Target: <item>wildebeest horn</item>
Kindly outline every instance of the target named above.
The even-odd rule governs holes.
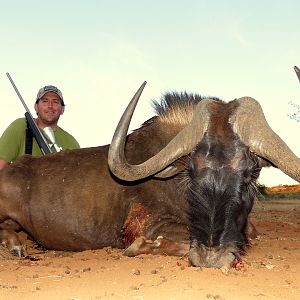
[[[274,164],[277,167],[289,176],[299,182],[300,182],[300,158],[297,157],[280,137],[271,129],[266,120],[260,104],[252,98],[248,97],[244,97],[237,100],[240,104],[230,119],[233,129],[240,137],[243,142],[250,147],[251,151]]]
[[[117,127],[110,146],[108,157],[108,164],[113,174],[124,180],[132,181],[147,177],[157,173],[164,169],[177,159],[190,153],[195,146],[201,139],[208,125],[209,115],[207,108],[207,104],[214,100],[209,99],[201,100],[196,107],[193,117],[190,123],[172,139],[166,147],[143,163],[136,165],[132,165],[127,162],[125,157],[124,150],[126,136],[133,113],[140,96],[146,83],[144,82],[132,99],[122,116]],[[158,173],[157,177],[165,177],[164,171],[161,176]]]
[[[298,79],[300,83],[300,69],[296,66],[294,66],[294,69],[298,78]]]

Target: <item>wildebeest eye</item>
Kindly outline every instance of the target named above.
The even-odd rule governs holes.
[[[248,176],[244,177],[244,182],[246,183],[250,183],[252,179],[252,178],[251,174],[248,174]]]
[[[195,163],[191,160],[189,164],[188,172],[190,177],[193,177],[195,175],[196,169]]]

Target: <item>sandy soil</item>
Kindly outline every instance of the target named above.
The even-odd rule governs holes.
[[[298,185],[282,185],[270,187],[267,187],[266,189],[268,193],[272,194],[277,193],[275,194],[282,193],[291,193],[300,192],[300,184],[296,184]]]
[[[285,198],[280,198],[272,201],[261,201],[256,203],[252,215],[253,221],[260,233],[259,237],[252,241],[252,246],[244,260],[244,267],[239,270],[202,269],[190,267],[186,258],[145,255],[133,258],[124,257],[121,250],[108,248],[94,251],[86,251],[78,253],[51,251],[45,251],[27,239],[29,257],[21,259],[14,259],[2,248],[0,252],[0,300],[19,299],[25,300],[34,299],[64,299],[68,300],[125,299],[211,299],[219,300],[246,299],[266,300],[271,299],[300,299],[300,199],[289,200]]]

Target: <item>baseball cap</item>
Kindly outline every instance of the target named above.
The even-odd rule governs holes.
[[[47,93],[49,92],[53,92],[59,96],[61,101],[62,106],[65,106],[62,93],[58,88],[52,85],[48,85],[39,89],[36,99],[36,102],[34,103],[38,103],[41,98]]]

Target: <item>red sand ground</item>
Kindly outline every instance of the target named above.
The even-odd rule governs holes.
[[[252,215],[253,222],[261,234],[257,239],[252,241],[252,246],[244,260],[244,268],[237,270],[202,269],[190,267],[186,258],[145,255],[133,258],[124,257],[121,250],[108,248],[94,251],[86,251],[78,253],[50,251],[44,251],[29,240],[26,241],[31,259],[13,259],[4,248],[0,248],[0,299],[10,300],[55,299],[73,300],[124,299],[194,299],[213,299],[217,300],[248,299],[266,300],[270,299],[288,299],[293,300],[300,299],[300,199],[289,200],[284,198],[270,201],[261,201],[256,203]]]

